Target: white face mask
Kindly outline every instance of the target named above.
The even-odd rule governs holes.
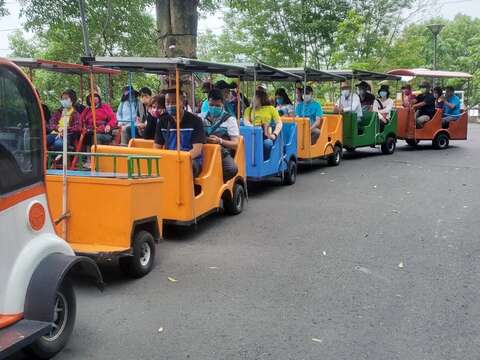
[[[350,90],[346,89],[345,89],[341,90],[341,92],[342,96],[347,97],[350,95]]]
[[[72,102],[71,99],[61,99],[60,102],[63,108],[69,108],[72,106]]]
[[[312,96],[311,94],[308,94],[304,95],[304,98],[305,102],[310,102],[312,100]]]

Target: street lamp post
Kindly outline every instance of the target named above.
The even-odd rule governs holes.
[[[431,31],[433,35],[434,45],[433,64],[433,70],[436,70],[437,64],[437,41],[438,35],[444,27],[446,25],[438,24],[431,24],[433,25],[428,25],[427,28]]]

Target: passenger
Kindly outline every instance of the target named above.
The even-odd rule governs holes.
[[[62,93],[60,101],[62,107],[56,111],[52,116],[49,122],[49,128],[48,126],[49,133],[47,136],[47,146],[48,150],[57,151],[63,151],[64,125],[68,123],[67,136],[67,143],[73,145],[76,140],[79,139],[82,128],[82,124],[79,113],[77,111],[74,106],[77,100],[75,92],[72,90],[67,90]]]
[[[444,106],[444,102],[443,89],[440,87],[436,87],[433,89],[433,93],[435,100],[435,108],[438,109],[442,109],[443,111]]]
[[[296,104],[295,111],[296,116],[303,117],[308,117],[310,121],[311,144],[314,145],[317,141],[320,135],[320,130],[322,125],[323,119],[323,110],[319,102],[315,101],[313,98],[313,90],[311,86],[306,86],[304,94],[304,102],[300,102]]]
[[[363,113],[360,99],[358,95],[354,93],[352,95],[349,83],[343,82],[341,85],[341,95],[336,103],[334,108],[334,112],[342,114],[350,112],[357,114],[357,122],[359,123],[362,121]]]
[[[280,88],[276,90],[275,95],[275,100],[276,108],[280,116],[294,116],[295,110],[294,112],[294,107],[289,97],[284,88]]]
[[[295,90],[295,104],[302,102],[303,102],[303,88],[301,87],[296,87]]]
[[[409,109],[416,99],[416,98],[412,91],[411,86],[410,84],[406,84],[401,88],[402,92],[402,106]]]
[[[113,137],[112,132],[117,126],[117,121],[116,116],[111,107],[107,104],[102,103],[101,96],[95,93],[94,96],[94,104],[96,121],[95,125],[97,142],[99,144],[111,144]],[[81,117],[82,124],[84,125],[88,132],[87,131],[86,145],[92,145],[93,129],[94,125],[93,120],[93,116],[91,100],[91,95],[88,95],[86,99],[87,108],[82,112]]]
[[[444,100],[444,105],[442,123],[442,128],[448,128],[451,121],[456,121],[460,118],[461,114],[461,101],[459,97],[455,95],[453,86],[446,86],[446,92]]]
[[[136,124],[135,134],[137,137],[139,133],[138,129],[138,125],[143,116],[143,107],[141,103],[138,98],[140,93],[130,86],[127,86],[123,88],[121,100],[117,110],[117,118],[118,124],[121,130],[121,143],[127,145],[132,135],[131,130],[131,126],[132,122]]]
[[[204,125],[209,127],[207,141],[209,143],[222,145],[222,157],[223,179],[225,183],[236,175],[238,171],[238,168],[233,157],[238,145],[240,133],[236,118],[227,113],[224,108],[224,101],[222,92],[217,89],[212,89],[208,95],[208,100],[209,104],[207,113],[201,113],[204,123]]]
[[[191,156],[192,162],[193,178],[198,177],[202,169],[203,155],[202,151],[205,140],[205,135],[202,120],[194,114],[184,110],[183,106],[179,106],[180,130],[180,142],[179,146],[181,151],[188,151]],[[177,124],[176,119],[177,104],[176,97],[176,89],[170,89],[166,91],[165,100],[165,105],[166,109],[164,114],[159,117],[155,134],[155,148],[173,150],[177,149],[177,137],[176,128]],[[181,97],[181,105],[185,100]]]
[[[281,131],[283,125],[277,110],[270,104],[267,93],[266,92],[257,90],[255,94],[254,112],[251,106],[246,109],[244,115],[244,121],[246,125],[262,126],[263,130],[263,148],[264,162],[270,158],[271,150]],[[276,125],[275,126],[272,133],[272,125]],[[255,113],[253,119],[253,112]]]
[[[86,107],[81,103],[80,103],[76,93],[74,90],[70,89],[67,91],[70,91],[72,95],[73,107],[77,110],[76,111],[80,114],[84,111]],[[74,97],[75,100],[73,100]]]
[[[155,136],[158,119],[165,113],[165,95],[160,94],[155,96],[151,99],[150,103],[147,109],[146,126],[144,134],[144,138],[148,140],[154,140]]]
[[[434,117],[435,113],[435,99],[431,91],[431,85],[425,81],[421,83],[420,87],[423,93],[417,96],[415,102],[412,107],[416,112],[416,128],[423,128],[424,124],[429,121]]]
[[[209,81],[205,81],[202,85],[202,93],[206,94],[204,99],[202,101],[198,112],[200,113],[204,113],[208,112],[208,96],[209,92],[213,89],[213,86],[211,82]]]
[[[221,90],[223,92],[224,100],[224,107],[225,111],[226,111],[233,116],[236,116],[237,112],[237,105],[234,100],[231,90],[236,89],[237,87],[235,83],[228,84],[225,80],[220,80],[215,83],[214,88]]]
[[[375,100],[375,96],[371,93],[371,88],[370,84],[365,81],[362,81],[355,86],[358,88],[358,95],[359,95],[363,113],[364,112],[371,111]]]
[[[391,112],[394,108],[394,103],[390,96],[389,85],[381,85],[381,86],[378,92],[379,97],[375,101],[373,105],[373,112],[377,112],[380,123],[380,132],[383,132],[385,125],[390,121]]]

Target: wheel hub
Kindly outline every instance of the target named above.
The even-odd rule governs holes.
[[[142,266],[146,266],[149,263],[151,255],[151,250],[149,244],[146,242],[144,242],[141,247],[140,263]]]
[[[62,293],[58,292],[57,291],[54,309],[54,316],[53,321],[51,325],[52,326],[51,330],[49,334],[43,337],[48,341],[54,341],[60,337],[64,330],[66,326],[68,318],[68,305],[67,301],[65,297]]]

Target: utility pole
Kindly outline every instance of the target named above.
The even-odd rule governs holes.
[[[434,45],[433,64],[433,70],[437,70],[437,39],[439,34],[445,26],[446,25],[440,24],[432,24],[427,26],[427,28],[431,31],[433,35]]]
[[[85,12],[85,1],[83,0],[78,0],[80,12],[82,28],[84,47],[84,56],[87,58],[91,58],[92,56],[91,50],[89,46],[88,29]]]

